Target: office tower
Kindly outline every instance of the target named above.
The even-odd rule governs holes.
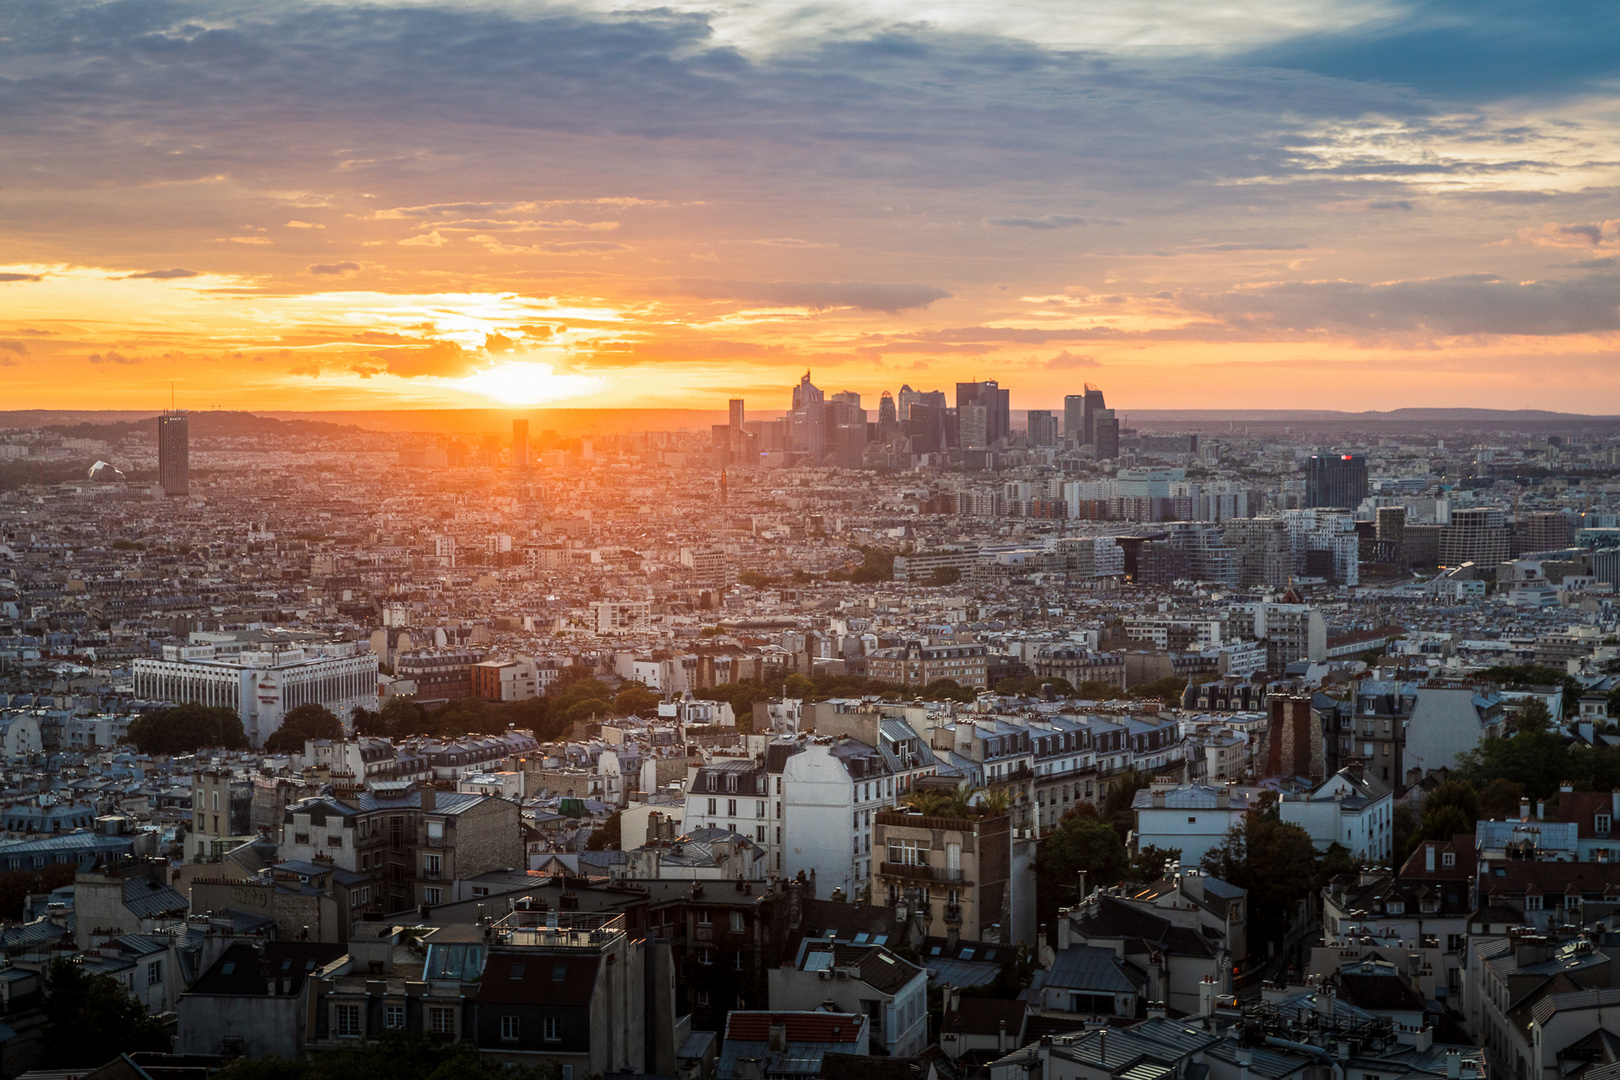
[[[1064,397],[1063,437],[1066,442],[1073,444],[1082,444],[1084,440],[1085,399],[1083,394],[1071,394]]]
[[[1058,445],[1058,421],[1049,410],[1028,410],[1027,415],[1027,441],[1031,447],[1053,447]]]
[[[1083,437],[1082,444],[1096,444],[1095,422],[1098,414],[1106,408],[1103,392],[1090,384],[1085,384],[1083,399]]]
[[[960,445],[965,449],[986,449],[990,444],[989,433],[989,409],[984,404],[971,403],[958,405],[957,412],[959,439]]]
[[[1010,390],[1001,389],[995,380],[956,384],[956,404],[959,421],[964,407],[977,405],[985,407],[985,446],[994,446],[1005,441],[1010,434]],[[961,445],[969,446],[964,436]]]
[[[1246,518],[1226,521],[1223,532],[1226,543],[1236,550],[1239,571],[1237,583],[1244,588],[1259,585],[1278,587],[1287,585],[1297,573],[1299,561],[1291,545],[1288,524],[1280,518]]]
[[[1306,495],[1305,508],[1336,508],[1355,509],[1366,498],[1368,491],[1367,469],[1364,456],[1359,454],[1318,454],[1306,459]]]
[[[188,418],[184,412],[174,411],[160,415],[158,423],[159,481],[165,495],[170,497],[185,496],[189,493],[189,451]]]
[[[820,460],[825,451],[825,395],[812,382],[808,369],[793,391],[789,446],[789,451],[807,454],[814,461]]]
[[[899,420],[903,423],[909,422],[911,415],[911,405],[924,401],[926,395],[921,392],[913,390],[908,384],[903,384],[897,396],[896,403],[896,409]]]
[[[512,423],[512,465],[515,470],[527,470],[530,466],[529,420],[523,419],[515,419]]]
[[[745,399],[738,398],[729,400],[729,427],[740,431],[744,428],[745,420]]]
[[[881,395],[878,414],[878,425],[880,433],[886,437],[897,428],[899,415],[894,398],[890,392],[886,390]]]
[[[1555,551],[1571,547],[1574,543],[1574,531],[1573,518],[1561,511],[1539,511],[1531,513],[1519,523],[1514,548],[1520,553]]]
[[[1439,561],[1441,566],[1453,568],[1471,561],[1491,567],[1510,558],[1511,542],[1504,512],[1500,507],[1485,507],[1452,510],[1450,523],[1439,530]]]
[[[1093,442],[1096,448],[1095,454],[1098,459],[1109,460],[1119,458],[1119,422],[1112,409],[1100,409],[1093,418],[1088,412],[1088,419],[1092,420]]]
[[[1402,506],[1383,506],[1376,509],[1375,518],[1375,535],[1377,540],[1390,542],[1399,547],[1404,545],[1406,508]]]

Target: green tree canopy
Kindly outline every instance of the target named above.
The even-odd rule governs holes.
[[[590,851],[611,850],[618,850],[622,843],[622,812],[614,812],[602,825],[593,831],[587,840],[586,849]]]
[[[1183,849],[1179,848],[1162,848],[1152,844],[1141,848],[1132,861],[1130,875],[1132,880],[1146,884],[1156,881],[1164,876],[1166,864],[1172,861],[1179,863]]]
[[[97,1068],[123,1053],[142,1051],[169,1052],[171,1043],[161,1026],[115,977],[105,974],[89,974],[75,961],[57,959],[45,969],[45,998],[43,1010],[49,1024],[42,1049],[41,1067],[53,1069]]]
[[[264,749],[272,753],[294,753],[302,751],[307,740],[340,740],[344,734],[342,724],[338,717],[318,703],[306,703],[296,707],[285,715],[281,725],[265,742]]]
[[[249,745],[242,723],[234,710],[221,706],[207,706],[193,702],[140,716],[129,727],[129,739],[140,753],[169,756],[192,753],[204,747],[222,747],[228,749],[246,749]]]
[[[662,700],[661,696],[645,686],[638,683],[625,685],[615,696],[612,703],[615,711],[624,714],[640,713],[654,711]]]
[[[1281,941],[1299,902],[1313,893],[1320,884],[1320,858],[1307,831],[1296,825],[1282,822],[1271,812],[1252,810],[1202,859],[1202,871],[1248,890],[1251,954],[1265,955],[1264,945]]]
[[[1036,857],[1037,915],[1039,921],[1055,933],[1058,909],[1071,906],[1078,901],[1079,873],[1086,872],[1089,888],[1117,883],[1125,878],[1131,868],[1128,853],[1116,830],[1103,820],[1070,811],[1061,819],[1056,829],[1041,841]]]
[[[1187,680],[1173,676],[1167,676],[1162,678],[1130,688],[1128,692],[1131,697],[1143,700],[1159,700],[1170,706],[1178,707],[1187,684]]]

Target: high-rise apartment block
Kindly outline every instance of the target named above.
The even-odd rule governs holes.
[[[1359,454],[1316,454],[1306,460],[1306,508],[1336,508],[1355,509],[1368,495],[1368,476],[1365,458]]]
[[[189,492],[189,447],[188,416],[182,412],[177,411],[162,414],[158,419],[159,483],[166,497],[186,496]]]
[[[512,467],[517,470],[527,470],[530,466],[529,420],[523,419],[515,419],[512,423]]]
[[[742,430],[745,422],[745,399],[735,398],[728,401],[728,412],[729,424],[733,429]]]
[[[1065,441],[1074,444],[1084,443],[1085,398],[1083,394],[1071,394],[1064,397],[1063,436]]]
[[[1098,388],[1086,383],[1084,388],[1082,426],[1082,444],[1095,444],[1095,423],[1097,417],[1106,407],[1103,392]]]
[[[1440,529],[1439,565],[1456,568],[1467,561],[1493,566],[1511,557],[1511,539],[1504,512],[1499,506],[1452,510],[1450,523]]]
[[[967,406],[982,406],[985,410],[985,446],[993,447],[1004,442],[1010,433],[1010,390],[1001,389],[996,381],[983,381],[956,384],[956,405],[959,419]],[[964,438],[961,444],[966,447],[970,445]]]

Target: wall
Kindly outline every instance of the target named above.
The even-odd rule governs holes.
[[[852,836],[853,790],[847,770],[826,745],[813,743],[788,759],[783,769],[784,829],[783,874],[791,878],[801,871],[818,873],[818,888],[828,891],[840,887],[853,896],[866,882],[854,878]]]

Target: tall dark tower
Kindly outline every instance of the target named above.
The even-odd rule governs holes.
[[[1103,391],[1089,384],[1085,384],[1084,390],[1083,439],[1084,444],[1096,445],[1096,417],[1106,408]]]
[[[189,444],[187,415],[180,411],[171,411],[161,415],[158,420],[159,481],[166,497],[183,497],[189,494]]]
[[[1084,420],[1085,412],[1084,395],[1074,394],[1064,397],[1063,436],[1066,443],[1084,444]]]
[[[1117,459],[1119,455],[1120,429],[1119,421],[1112,409],[1099,409],[1095,416],[1087,415],[1093,426],[1095,453],[1097,458],[1103,460]]]
[[[734,429],[740,431],[744,428],[745,418],[745,399],[729,399],[729,426]]]
[[[886,389],[881,395],[878,414],[878,424],[880,432],[886,435],[898,427],[899,418],[894,397]]]
[[[1305,504],[1307,508],[1333,508],[1354,509],[1367,497],[1369,485],[1365,457],[1360,454],[1317,454],[1309,457],[1305,462],[1306,496]]]
[[[515,470],[524,471],[530,468],[529,420],[523,419],[515,419],[512,423],[512,465]]]

